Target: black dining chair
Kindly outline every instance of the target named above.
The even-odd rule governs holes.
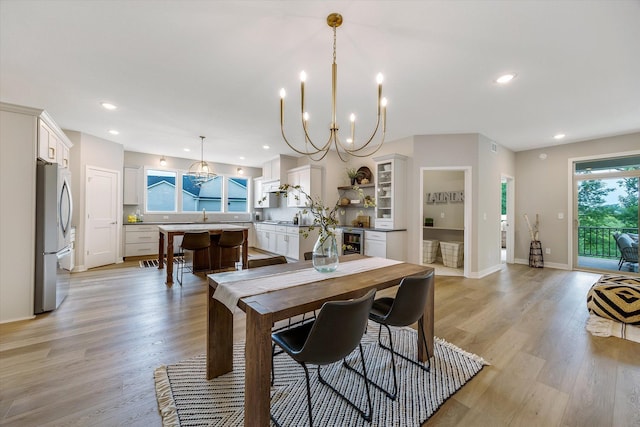
[[[272,334],[272,340],[297,362],[302,366],[305,371],[309,425],[313,424],[310,382],[307,364],[317,365],[317,370],[319,382],[325,385],[351,406],[367,421],[371,421],[372,413],[372,406],[362,346],[360,342],[366,328],[368,316],[375,294],[374,288],[362,297],[346,301],[330,301],[323,304],[315,320],[293,327]],[[328,383],[321,375],[321,366],[326,365],[339,361],[349,355],[358,346],[363,369],[363,374],[368,406],[368,413],[363,410]],[[272,420],[277,424],[277,420],[271,415]]]
[[[391,356],[394,385],[393,393],[370,380],[372,385],[382,391],[392,400],[397,399],[398,389],[395,356],[399,356],[426,371],[430,370],[430,359],[424,329],[424,323],[422,318],[430,289],[434,284],[434,272],[432,271],[423,276],[411,276],[403,278],[396,294],[395,298],[385,297],[375,300],[369,314],[369,319],[381,325],[378,334],[378,343],[381,347],[390,352]],[[403,327],[411,325],[418,321],[418,333],[422,334],[422,339],[424,343],[427,356],[426,365],[410,358],[394,350],[390,326]],[[382,325],[387,329],[389,337],[389,347],[383,344],[381,338]],[[345,361],[344,366],[361,375],[350,366]]]
[[[218,262],[218,268],[222,271],[222,254],[224,249],[228,249],[241,248],[244,242],[244,238],[243,231],[237,230],[231,230],[227,231],[224,231],[221,233],[217,244],[219,253]]]
[[[180,246],[180,250],[183,254],[183,260],[178,266],[177,278],[181,287],[182,285],[184,269],[186,266],[186,255],[185,251],[192,251],[193,253],[191,266],[190,268],[193,274],[195,273],[194,264],[196,251],[201,250],[207,250],[208,271],[211,271],[210,248],[211,243],[209,231],[204,231],[202,232],[185,232]],[[170,247],[168,250],[172,250]]]

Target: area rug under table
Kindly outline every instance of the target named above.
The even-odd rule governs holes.
[[[418,426],[432,415],[441,404],[488,364],[481,357],[464,351],[441,339],[435,338],[435,356],[431,360],[431,371],[427,372],[397,357],[399,392],[397,401],[392,401],[376,388],[370,388],[374,415],[371,423],[367,423],[351,408],[326,387],[318,382],[315,366],[310,369],[314,425],[337,426]],[[155,374],[157,399],[164,426],[243,426],[244,386],[244,342],[234,345],[234,371],[209,381],[205,379],[206,360],[204,355],[157,368]],[[286,355],[282,354],[275,357],[275,383],[271,390],[271,412],[282,426],[295,426],[308,425],[305,378],[303,368]],[[362,341],[369,378],[389,389],[393,387],[390,354],[377,345],[377,329],[370,328]],[[322,368],[323,377],[343,393],[349,396],[361,407],[366,407],[366,396],[363,381],[339,362]],[[394,347],[404,354],[416,355],[416,332],[410,328],[394,329]],[[347,361],[361,371],[357,351],[348,356]]]

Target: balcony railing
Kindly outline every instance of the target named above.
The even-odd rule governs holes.
[[[638,228],[596,227],[588,227],[580,226],[578,230],[578,256],[584,256],[606,258],[620,258],[620,253],[617,247],[615,239],[613,235],[615,232],[622,233],[638,233]]]

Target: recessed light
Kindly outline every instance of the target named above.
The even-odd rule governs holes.
[[[110,134],[114,135],[118,135],[120,132],[114,129],[112,129],[108,131]]]
[[[557,140],[561,140],[561,139],[565,138],[566,135],[562,133],[555,134],[553,138]]]
[[[190,152],[191,151],[190,148],[184,148],[183,150],[186,152]]]
[[[268,145],[263,145],[263,146],[262,148],[266,150],[270,149],[270,146]]]
[[[113,110],[117,109],[117,106],[113,104],[107,102],[103,102],[102,104],[101,102],[102,107],[108,110]]]
[[[508,83],[513,80],[516,76],[516,74],[514,73],[509,73],[501,76],[496,79],[495,82],[500,84],[504,84]]]
[[[244,156],[240,156],[239,159],[241,160],[245,160],[245,157]]]

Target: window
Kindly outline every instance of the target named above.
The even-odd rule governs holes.
[[[204,209],[213,212],[222,212],[222,190],[223,176],[218,176],[200,186],[194,185],[189,177],[183,174],[182,177],[182,212],[195,212]]]
[[[247,200],[248,194],[248,178],[241,178],[229,177],[227,183],[228,192],[227,190],[228,197],[227,200],[228,212],[247,212],[248,210]]]
[[[248,194],[249,179],[244,177],[235,177],[220,175],[200,186],[195,186],[185,172],[150,169],[145,169],[145,195],[146,207],[145,212],[152,213],[186,213],[199,212],[204,209],[209,212],[249,212]]]
[[[176,199],[176,183],[177,173],[173,171],[156,170],[152,169],[146,169],[146,212],[176,212],[176,208],[177,204]]]

